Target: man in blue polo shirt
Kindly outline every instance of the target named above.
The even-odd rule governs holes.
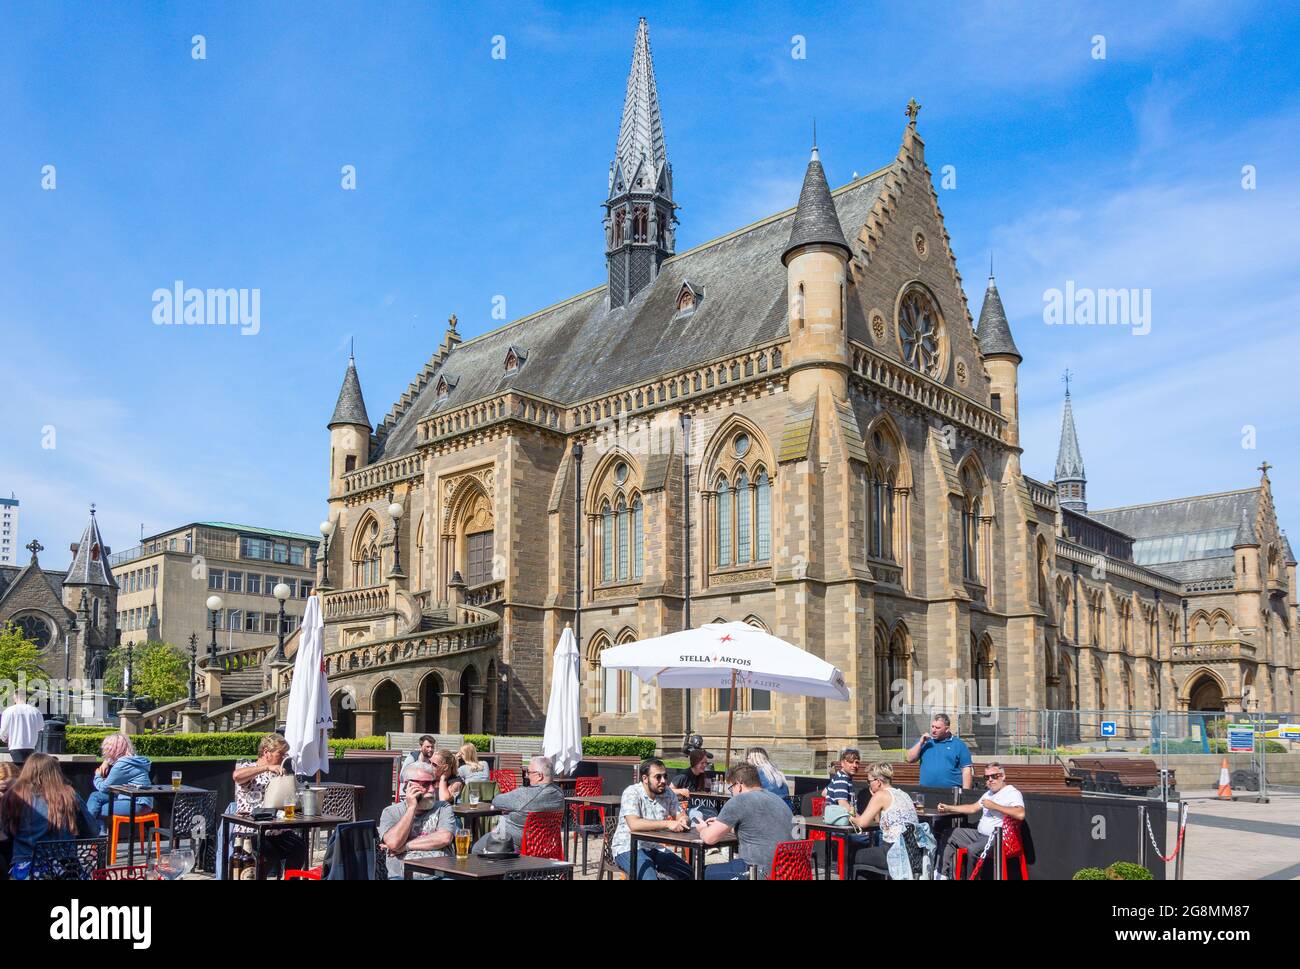
[[[970,790],[973,783],[973,771],[971,754],[965,742],[951,733],[949,715],[939,712],[932,718],[929,735],[923,735],[906,754],[908,764],[921,760],[919,784],[926,787],[959,787]]]

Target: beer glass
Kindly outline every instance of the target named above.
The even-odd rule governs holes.
[[[173,790],[179,790],[182,785],[182,772],[178,770],[171,771],[171,782]]]
[[[468,857],[470,851],[471,841],[471,835],[468,829],[462,828],[457,828],[455,835],[455,849],[457,858],[462,859]]]

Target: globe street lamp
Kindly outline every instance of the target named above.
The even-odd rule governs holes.
[[[278,623],[278,633],[277,650],[272,662],[276,664],[283,664],[288,662],[284,651],[285,627],[285,601],[290,597],[291,589],[286,583],[280,582],[274,588],[273,593],[279,604]]]
[[[217,651],[216,633],[217,629],[218,617],[225,605],[221,595],[213,594],[205,602],[210,615],[211,640],[209,650],[210,667],[215,668]]]
[[[332,587],[329,582],[329,554],[330,542],[336,526],[334,520],[328,519],[320,523],[319,529],[322,536],[322,556],[323,572],[322,579],[318,587],[322,591],[330,591]]]
[[[394,492],[390,489],[388,493],[389,504],[387,508],[387,512],[392,522],[394,543],[393,566],[389,573],[388,578],[405,578],[400,562],[400,520],[403,514],[403,506],[394,499]]]

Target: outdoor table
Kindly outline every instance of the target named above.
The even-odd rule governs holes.
[[[108,790],[114,797],[110,799],[110,822],[111,826],[112,806],[115,796],[125,796],[129,801],[128,854],[128,866],[134,866],[134,847],[136,839],[136,799],[147,797],[156,800],[161,797],[173,797],[178,794],[197,793],[209,793],[208,789],[184,785],[177,787],[169,784],[133,785],[111,785]],[[174,830],[172,834],[173,844],[177,835]],[[155,810],[161,820],[161,812],[157,812],[155,804]],[[116,859],[112,858],[109,863],[116,863]],[[206,833],[209,838],[212,833]]]
[[[261,849],[263,835],[268,832],[278,830],[302,829],[313,833],[321,828],[332,827],[349,822],[348,818],[336,816],[323,816],[307,817],[299,815],[292,819],[275,818],[266,820],[255,820],[248,816],[234,813],[221,815],[222,833],[222,844],[231,845],[231,826],[236,825],[253,830],[255,841],[255,878],[260,880],[263,874],[261,867]],[[223,880],[231,880],[231,866],[227,862],[223,867]],[[312,857],[309,849],[309,863]]]
[[[481,802],[477,804],[453,804],[453,811],[458,819],[468,819],[470,824],[473,842],[477,842],[480,836],[481,822],[485,819],[510,813],[508,811],[494,807],[490,802]]]
[[[566,796],[565,801],[566,806],[564,818],[564,847],[566,858],[569,854],[569,836],[571,832],[571,807],[598,808],[603,808],[608,811],[617,811],[621,806],[622,800],[621,795],[603,795]],[[583,870],[585,875],[587,871],[587,840],[584,836],[583,843]]]
[[[682,832],[676,832],[665,830],[639,833],[629,830],[630,838],[630,880],[638,880],[638,867],[636,861],[639,841],[649,841],[675,848],[683,847],[692,849],[692,863],[695,870],[695,880],[704,880],[705,858],[707,850],[711,848],[736,848],[739,844],[739,838],[733,833],[710,845],[704,843],[698,831],[692,828]]]
[[[573,868],[572,863],[531,856],[521,856],[506,858],[491,858],[472,854],[460,859],[454,855],[414,859],[403,861],[404,880],[412,880],[416,873],[437,874],[447,878],[459,880],[503,880],[509,875],[535,873],[539,872],[557,875],[564,880],[572,880]]]

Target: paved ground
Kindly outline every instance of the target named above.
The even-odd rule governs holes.
[[[1185,795],[1190,807],[1184,847],[1186,853],[1184,878],[1188,880],[1213,879],[1300,880],[1300,794],[1271,791],[1270,804],[1260,804],[1244,800],[1220,801],[1213,798],[1213,792],[1195,792]],[[1176,812],[1171,806],[1168,829],[1169,845],[1176,837]],[[1167,877],[1174,877],[1174,864],[1167,865]]]

